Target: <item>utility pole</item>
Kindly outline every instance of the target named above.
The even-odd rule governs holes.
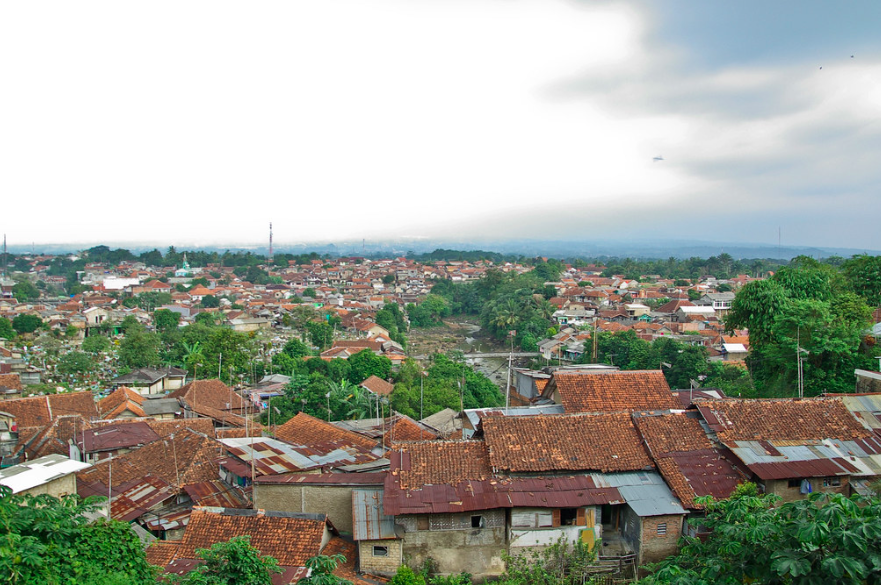
[[[511,339],[511,348],[509,353],[508,374],[507,372],[506,390],[505,394],[506,398],[505,414],[507,415],[510,404],[510,391],[512,370],[513,350],[514,336],[516,335],[516,331],[509,331],[509,336]],[[463,439],[464,437],[464,429],[463,431]]]
[[[269,228],[269,245],[268,260],[268,264],[272,264],[273,258],[273,239],[272,224],[270,221]]]

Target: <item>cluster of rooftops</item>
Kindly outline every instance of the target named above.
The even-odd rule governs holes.
[[[672,392],[660,371],[552,370],[541,392],[546,406],[484,409],[462,413],[443,412],[420,422],[398,414],[386,419],[328,422],[301,413],[282,425],[266,428],[251,422],[240,396],[217,380],[193,381],[172,393],[183,417],[162,420],[141,416],[103,421],[100,411],[121,413],[119,406],[138,395],[121,387],[106,405],[96,404],[88,393],[24,398],[0,402],[0,414],[16,432],[16,448],[31,459],[48,456],[74,457],[91,465],[75,473],[80,495],[110,495],[109,515],[132,523],[148,537],[159,537],[162,542],[149,548],[151,560],[174,572],[195,564],[194,550],[240,534],[251,534],[254,542],[266,542],[265,554],[279,553],[289,583],[304,575],[305,559],[334,546],[357,557],[341,570],[384,575],[390,544],[406,552],[420,533],[408,519],[424,518],[431,531],[437,518],[487,518],[500,512],[508,549],[526,529],[518,524],[522,510],[548,511],[551,524],[534,526],[535,530],[558,529],[561,510],[581,510],[574,521],[605,542],[618,530],[643,562],[652,558],[645,531],[634,536],[604,516],[606,509],[621,509],[647,525],[651,519],[677,523],[702,512],[698,496],[727,497],[742,482],[751,481],[790,500],[818,490],[868,493],[870,483],[881,474],[881,394],[837,395],[804,399],[734,399],[710,390]],[[350,490],[343,503],[302,496],[295,505],[277,490]],[[22,485],[22,471],[0,471],[0,483]],[[496,530],[483,519],[462,529]]]

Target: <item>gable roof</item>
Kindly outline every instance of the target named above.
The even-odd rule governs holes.
[[[482,422],[485,439],[489,449],[489,459],[493,468],[510,472],[591,471],[611,472],[644,470],[654,468],[628,413],[555,415],[518,417],[487,417]]]
[[[376,441],[354,432],[343,429],[302,412],[301,412],[276,429],[275,437],[292,444],[306,446],[332,442],[359,446],[369,450],[376,446]]]
[[[394,389],[394,385],[372,374],[359,385],[377,395],[384,396],[390,395]]]
[[[20,392],[24,390],[18,373],[8,373],[4,374],[0,374],[0,389],[6,388]]]
[[[557,371],[546,387],[544,394],[553,396],[554,391],[558,392],[566,413],[601,412],[631,412],[641,410],[664,410],[681,408],[679,403],[673,395],[661,371],[648,370],[618,371],[601,370],[590,370],[586,371]]]
[[[2,410],[13,415],[19,428],[44,426],[50,424],[55,418],[65,415],[79,415],[88,420],[97,417],[97,411],[92,392],[75,392],[4,400]]]
[[[696,402],[697,408],[722,442],[760,440],[802,441],[807,440],[832,439],[844,440],[871,437],[872,433],[856,420],[839,399],[833,398],[797,399],[746,399],[702,400]]]
[[[208,379],[206,380],[194,380],[169,394],[169,397],[182,399],[188,406],[204,406],[222,411],[243,409],[245,405],[243,399],[228,386],[219,379]]]
[[[698,420],[683,413],[647,416],[634,416],[634,422],[659,470],[667,483],[686,508],[701,508],[693,502],[696,497],[710,495],[717,499],[729,498],[738,483],[745,479],[729,458],[713,445]]]
[[[146,399],[135,391],[122,385],[107,396],[100,400],[97,404],[97,408],[102,417],[106,417],[108,413],[117,409],[122,404],[126,402],[132,402],[137,405],[141,405]]]
[[[175,559],[197,559],[197,549],[210,548],[213,544],[227,541],[235,536],[250,535],[251,545],[258,549],[261,555],[274,557],[282,567],[303,567],[307,559],[320,554],[327,525],[326,515],[313,514],[296,514],[258,510],[195,507],[175,555]]]

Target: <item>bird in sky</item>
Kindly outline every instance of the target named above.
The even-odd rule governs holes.
[[[660,155],[653,157],[653,162],[655,162],[664,161],[665,159]]]

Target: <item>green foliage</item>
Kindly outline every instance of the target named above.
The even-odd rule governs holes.
[[[450,315],[451,313],[449,301],[440,295],[429,294],[424,300],[417,305],[411,304],[407,304],[407,313],[412,326],[417,327],[435,327],[443,324],[442,319]]]
[[[284,354],[294,359],[304,357],[310,355],[311,352],[308,346],[299,340],[293,338],[288,340],[282,350]]]
[[[389,581],[390,585],[425,585],[425,581],[422,575],[415,573],[412,568],[406,565],[401,565],[398,569],[394,577]]]
[[[706,388],[719,388],[728,396],[735,397],[752,398],[756,396],[755,388],[751,377],[745,366],[738,364],[714,361],[709,363],[705,378],[700,385]]]
[[[90,356],[80,351],[71,351],[64,354],[59,360],[57,364],[57,370],[60,374],[67,375],[81,375],[89,372],[96,366]]]
[[[157,331],[166,331],[172,329],[177,328],[181,318],[180,314],[167,309],[157,309],[153,314],[153,320]]]
[[[199,305],[203,308],[215,308],[219,307],[220,303],[219,299],[215,296],[210,294],[202,297]]]
[[[40,295],[40,291],[34,284],[27,280],[25,280],[15,284],[12,289],[14,298],[19,302],[26,303],[30,301],[39,299]]]
[[[272,557],[260,555],[260,551],[250,545],[250,536],[246,535],[233,538],[226,542],[215,543],[210,549],[199,549],[196,553],[202,563],[180,579],[171,579],[181,585],[270,585],[274,574],[281,573],[276,560]]]
[[[309,333],[309,337],[312,344],[317,347],[319,351],[323,351],[331,346],[333,342],[333,337],[334,331],[331,325],[326,322],[317,322],[311,321],[306,324]]]
[[[405,333],[408,329],[408,325],[403,313],[398,305],[393,303],[389,304],[387,303],[375,314],[375,322],[388,331],[391,338],[403,347],[406,347],[407,341]]]
[[[31,314],[20,314],[13,318],[11,325],[15,331],[20,334],[25,333],[31,333],[43,326],[43,321],[39,316]]]
[[[780,504],[777,495],[760,495],[753,484],[744,484],[727,500],[716,502],[711,497],[699,498],[699,502],[706,505],[706,518],[689,522],[701,525],[708,534],[704,539],[685,537],[681,552],[652,567],[653,574],[643,581],[648,584],[704,584],[739,585],[743,583],[784,583],[798,585],[833,583],[847,584],[876,583],[881,579],[881,502],[876,498],[848,497],[838,494],[813,493],[806,499]]]
[[[580,540],[570,544],[562,535],[556,542],[540,551],[533,551],[529,554],[513,556],[502,554],[506,565],[506,571],[496,582],[500,585],[579,585],[592,583],[587,568],[596,561],[596,552]]]
[[[844,262],[841,267],[844,275],[854,292],[863,297],[870,306],[875,307],[881,306],[881,256],[859,255]]]
[[[351,585],[351,581],[332,575],[339,565],[345,563],[346,559],[342,554],[332,555],[333,556],[320,555],[306,560],[306,567],[311,570],[308,578],[300,580],[298,583],[302,585]]]
[[[7,486],[0,486],[0,573],[8,583],[19,585],[71,585],[86,583],[147,585],[155,583],[154,570],[147,562],[141,544],[127,523],[110,520],[87,521],[85,514],[94,510],[95,506],[88,500],[85,504],[74,494],[60,499],[47,495],[13,495]]]
[[[314,288],[310,287],[308,287],[303,291],[302,296],[313,299],[317,297],[317,294]]]
[[[102,335],[93,335],[84,339],[81,346],[83,351],[89,353],[96,354],[108,351],[111,346],[110,340],[106,337]]]
[[[148,331],[142,326],[131,326],[127,330],[125,335],[119,346],[119,360],[121,364],[133,369],[157,365],[160,363],[159,350],[161,341],[158,335]]]
[[[372,375],[374,375],[384,380],[388,379],[391,373],[392,364],[390,359],[384,356],[377,355],[371,350],[365,349],[348,358],[349,371],[348,378],[351,383],[355,384],[359,384]]]
[[[416,419],[420,419],[420,397],[422,397],[421,414],[425,417],[447,408],[460,410],[460,402],[466,408],[492,407],[504,404],[504,398],[496,385],[485,376],[462,363],[456,362],[443,354],[434,355],[433,364],[425,371],[413,360],[406,360],[397,374],[395,388],[391,396],[392,408]]]
[[[796,357],[799,347],[808,353],[800,352],[804,359],[805,395],[814,395],[824,392],[846,392],[853,387],[853,370],[857,368],[873,368],[873,355],[870,349],[862,346],[862,336],[869,323],[870,309],[863,297],[849,289],[852,282],[832,267],[805,257],[798,257],[768,280],[752,282],[743,287],[734,300],[725,324],[730,328],[748,328],[750,333],[751,351],[747,361],[760,395],[790,396],[795,394],[798,367]],[[855,260],[853,271],[871,264],[869,260]]]
[[[14,338],[16,334],[11,321],[5,317],[0,317],[0,338],[10,340]]]

